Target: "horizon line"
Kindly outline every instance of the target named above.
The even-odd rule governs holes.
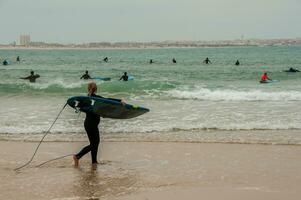
[[[132,40],[124,41],[96,41],[82,42],[76,41],[78,42],[67,42],[47,41],[36,41],[34,40],[29,42],[33,43],[37,43],[54,44],[61,44],[65,45],[76,44],[78,45],[83,44],[102,43],[118,44],[119,43],[162,43],[181,42],[212,42],[239,41],[246,41],[259,40],[263,41],[280,40],[301,40],[301,36],[299,37],[277,38],[251,38],[245,39],[247,38],[241,39],[227,39],[207,40],[188,40],[184,39],[180,40],[161,40],[145,41],[141,41],[137,40],[137,41]],[[16,39],[15,41],[9,42],[5,44],[6,43],[0,43],[0,45],[10,45],[14,43],[14,42],[17,43]]]

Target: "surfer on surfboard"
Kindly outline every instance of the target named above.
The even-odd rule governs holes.
[[[263,72],[265,73],[261,76],[261,81],[263,81],[263,82],[268,80],[272,80],[268,77],[267,72]]]
[[[291,67],[290,66],[289,70],[285,70],[285,72],[290,72],[295,73],[296,72],[300,72],[300,71]]]
[[[2,64],[4,65],[8,65],[10,63],[6,60],[4,60]]]

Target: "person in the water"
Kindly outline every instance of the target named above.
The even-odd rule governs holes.
[[[263,81],[272,80],[268,77],[267,72],[263,72],[265,73],[261,76],[261,81]]]
[[[106,57],[102,60],[105,62],[108,62],[108,57]]]
[[[300,71],[291,67],[290,66],[289,70],[285,70],[285,72],[300,72]]]
[[[235,64],[237,66],[241,65],[240,64],[239,60],[237,60]]]
[[[20,78],[21,79],[28,79],[31,83],[32,81],[32,83],[36,81],[36,79],[40,77],[40,75],[38,74],[34,74],[34,71],[31,71],[29,76]]]
[[[124,72],[124,73],[120,78],[119,80],[128,81],[128,77],[127,72]]]
[[[206,64],[211,64],[211,62],[208,57],[202,62]]]
[[[94,113],[88,108],[84,107],[80,110],[86,113],[86,117],[84,123],[84,127],[86,131],[90,144],[86,146],[80,151],[76,154],[73,155],[74,166],[77,167],[79,166],[79,160],[85,155],[90,152],[91,152],[91,156],[92,164],[93,166],[97,165],[97,158],[98,148],[100,141],[99,131],[98,126],[100,122],[100,116]],[[95,82],[90,82],[87,87],[88,92],[88,96],[92,97],[96,97],[105,98],[96,94],[97,90],[97,86]],[[108,98],[108,99],[121,102],[124,106],[125,102],[123,100],[117,99]]]
[[[177,63],[176,59],[174,58],[173,57],[172,61],[174,64]]]
[[[20,58],[21,57],[17,56],[16,61],[19,62],[20,62]]]
[[[82,75],[80,79],[91,79],[90,75],[88,73],[88,69],[87,71],[86,69],[85,74]]]
[[[7,60],[4,60],[3,63],[3,65],[8,65],[9,64]]]
[[[153,60],[151,58],[149,62],[151,65],[153,62]]]

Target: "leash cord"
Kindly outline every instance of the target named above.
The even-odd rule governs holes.
[[[40,146],[44,139],[50,131],[54,125],[61,114],[62,112],[65,108],[67,104],[67,102],[60,111],[52,124],[49,128],[45,133],[44,135],[39,142],[30,160],[23,165],[19,167],[14,169],[16,171],[17,171],[23,168],[31,163],[35,156]],[[66,154],[65,158],[67,156]]]
[[[46,163],[61,159],[69,156],[72,156],[74,154],[70,154],[66,155],[52,159],[44,162],[40,164],[35,166],[36,167],[40,167],[46,164]]]

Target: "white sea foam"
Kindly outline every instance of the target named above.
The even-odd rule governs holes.
[[[186,90],[174,89],[167,92],[168,95],[174,98],[187,99],[209,100],[212,101],[219,101],[223,100],[228,101],[301,101],[301,92],[297,91],[283,91],[279,92],[273,91],[274,92],[267,91],[269,92],[258,90],[243,91],[231,90],[212,90],[204,88],[196,89],[190,91]]]
[[[82,87],[82,86],[87,84],[86,82],[82,81],[75,82],[71,82],[69,83],[61,79],[55,79],[55,80],[43,83],[35,83],[37,84],[25,83],[30,87],[31,87],[35,89],[47,89],[51,87],[54,87],[68,89],[78,88]]]

